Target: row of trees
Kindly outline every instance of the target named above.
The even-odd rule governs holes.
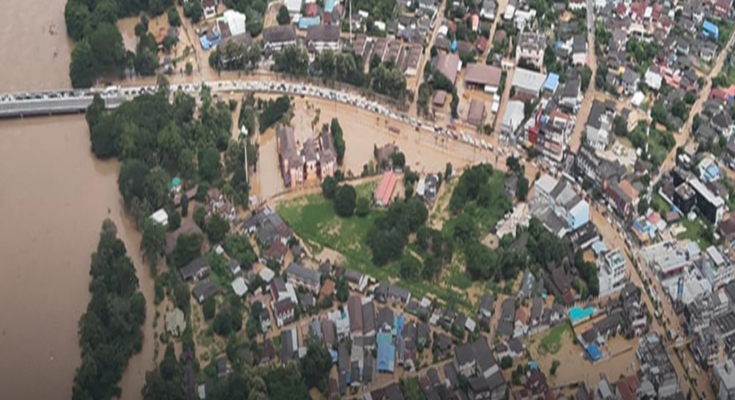
[[[138,281],[133,264],[127,254],[124,243],[117,237],[117,229],[112,221],[104,220],[96,252],[92,256],[90,273],[91,281],[89,287],[91,298],[87,308],[79,322],[79,342],[81,350],[82,361],[75,375],[73,387],[72,399],[107,399],[121,396],[121,390],[117,385],[131,356],[141,350],[143,338],[141,327],[146,317],[145,299],[138,289]]]
[[[223,45],[219,45],[210,53],[209,60],[210,66],[216,69],[231,70],[252,70],[256,69],[262,58],[262,50],[258,41],[251,44],[247,44],[236,40],[229,40]]]
[[[307,50],[296,46],[288,46],[274,56],[273,71],[298,76],[306,76],[310,74],[330,80],[336,80],[359,87],[367,86],[377,93],[385,95],[395,99],[404,100],[406,92],[406,80],[403,72],[392,63],[381,63],[379,58],[375,57],[371,60],[369,76],[363,73],[362,59],[355,54],[339,53],[335,54],[330,50],[326,50],[317,56],[310,65]]]

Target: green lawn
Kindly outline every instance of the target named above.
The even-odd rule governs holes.
[[[321,193],[297,198],[278,205],[277,211],[295,232],[314,253],[319,253],[325,246],[342,254],[346,260],[347,267],[366,273],[380,281],[385,280],[397,281],[396,284],[410,291],[415,298],[421,298],[429,293],[446,302],[468,310],[473,308],[466,296],[460,297],[450,291],[440,288],[438,284],[421,280],[404,280],[400,278],[398,264],[394,263],[381,267],[376,266],[372,261],[370,250],[366,243],[367,234],[374,222],[384,211],[373,208],[367,217],[361,218],[354,216],[350,218],[340,218],[335,214],[331,202],[324,199]],[[368,196],[375,189],[375,184],[356,185],[357,196]]]
[[[651,202],[651,208],[655,210],[664,216],[672,208],[663,198],[659,193],[655,193]]]
[[[704,224],[701,220],[697,219],[690,221],[687,219],[683,219],[682,224],[686,229],[686,232],[679,234],[677,238],[680,239],[689,239],[696,242],[703,251],[714,243],[712,243],[713,238],[709,233],[713,229],[709,226]]]
[[[557,354],[561,350],[563,342],[563,338],[566,334],[573,338],[573,332],[569,324],[566,322],[554,328],[541,339],[538,350],[540,355],[552,354]]]

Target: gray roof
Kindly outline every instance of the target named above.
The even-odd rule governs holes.
[[[485,337],[481,335],[472,345],[473,353],[476,359],[478,364],[478,368],[484,373],[494,367],[497,363],[492,353]]]
[[[335,42],[339,41],[340,35],[340,25],[316,25],[308,28],[307,32],[306,39],[307,44],[311,42]]]
[[[605,108],[604,104],[596,100],[594,100],[591,108],[587,122],[587,125],[594,127],[596,129],[600,129],[602,125],[602,116],[605,112]]]
[[[459,346],[455,348],[455,356],[458,364],[461,366],[475,361],[475,351],[472,343],[466,343]]]
[[[191,279],[196,276],[199,271],[209,271],[209,265],[204,257],[198,257],[192,261],[184,267],[179,270],[179,277],[183,280],[187,280]]]
[[[293,262],[287,268],[286,272],[289,276],[293,276],[297,277],[302,280],[309,281],[315,284],[320,284],[320,275],[318,271],[312,270],[305,267],[297,263]]]
[[[207,280],[199,283],[191,292],[200,303],[216,295],[219,291],[218,285],[211,281]]]
[[[362,305],[363,330],[365,332],[375,331],[376,328],[375,311],[374,305],[372,301],[369,301]]]
[[[283,43],[287,42],[296,41],[297,37],[296,29],[293,25],[289,24],[290,25],[275,26],[263,29],[262,36],[264,43]]]

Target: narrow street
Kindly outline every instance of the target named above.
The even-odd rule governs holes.
[[[569,141],[569,145],[568,150],[576,152],[580,145],[583,131],[589,115],[593,101],[596,97],[596,93],[595,82],[597,70],[597,60],[595,50],[595,29],[594,6],[593,0],[587,0],[587,27],[588,57],[587,64],[592,71],[592,73],[589,84],[583,98],[582,103],[576,117],[574,128]]]
[[[704,88],[700,89],[698,98],[690,110],[689,117],[679,133],[675,136],[676,144],[669,153],[659,169],[659,175],[652,181],[653,186],[661,177],[666,172],[673,167],[677,148],[686,144],[691,134],[691,130],[694,116],[700,113],[705,102],[710,92],[713,78],[718,76],[731,49],[735,41],[735,34],[732,34],[725,48],[721,51],[716,60],[714,66],[710,72],[705,78]]]

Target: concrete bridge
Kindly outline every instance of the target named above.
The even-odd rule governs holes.
[[[85,90],[81,91],[67,90],[5,94],[0,94],[0,118],[21,118],[31,116],[40,116],[66,114],[83,113],[92,102],[95,94],[100,93],[108,108],[115,108],[130,98],[117,89],[108,89],[106,90]]]

